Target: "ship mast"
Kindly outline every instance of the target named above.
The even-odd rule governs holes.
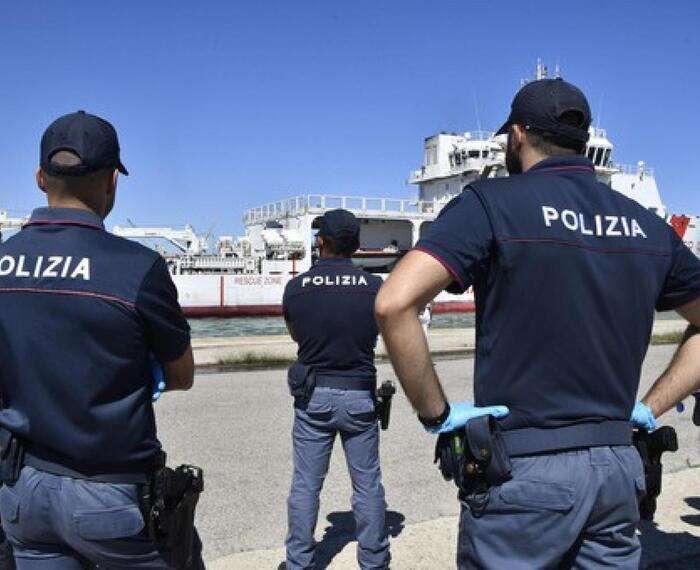
[[[537,61],[534,79],[535,81],[545,79],[548,77],[548,68],[543,62],[541,58],[538,58]],[[561,76],[559,64],[556,64],[555,71],[555,78],[560,78]],[[521,87],[533,80],[526,78],[522,78],[520,82]]]

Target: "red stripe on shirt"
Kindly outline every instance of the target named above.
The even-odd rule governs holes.
[[[68,290],[58,290],[34,288],[10,287],[12,288],[0,288],[0,293],[22,293],[45,294],[56,294],[74,296],[79,296],[92,298],[96,298],[125,305],[131,308],[135,308],[135,303],[119,297],[99,293],[82,291]]]
[[[559,171],[575,171],[590,172],[594,172],[594,168],[586,166],[561,166],[559,167],[548,167],[536,168],[532,169],[532,172]]]
[[[437,253],[423,246],[413,248],[416,250],[421,251],[429,255],[439,262],[450,274],[457,283],[459,284],[462,289],[466,289],[464,283],[454,268],[444,259]]]
[[[83,222],[71,220],[44,220],[39,219],[35,220],[31,220],[23,226],[26,227],[33,226],[56,225],[65,225],[83,227],[101,230],[105,229],[101,226],[96,224],[92,224],[88,222]]]
[[[505,242],[526,243],[542,243],[566,246],[567,247],[573,247],[601,253],[637,253],[661,256],[668,256],[672,253],[657,250],[638,248],[603,248],[561,240],[546,238],[531,238],[527,237],[519,238],[504,236],[497,236],[497,240]]]

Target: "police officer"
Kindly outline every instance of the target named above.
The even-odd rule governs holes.
[[[352,213],[339,209],[328,212],[321,218],[317,241],[321,258],[311,270],[292,279],[285,289],[283,304],[284,316],[293,339],[298,343],[298,362],[315,374],[315,387],[309,401],[295,400],[295,416],[293,430],[293,477],[288,501],[287,570],[315,568],[315,548],[314,534],[319,510],[319,496],[327,471],[335,437],[339,434],[345,453],[353,488],[352,505],[357,527],[358,561],[362,569],[378,569],[388,567],[389,547],[385,524],[385,501],[378,454],[379,438],[374,396],[376,381],[374,354],[378,333],[373,308],[381,279],[355,267],[350,258],[359,246],[359,223]]]
[[[695,324],[700,324],[700,263],[663,220],[596,179],[593,164],[584,156],[591,111],[582,91],[557,78],[527,83],[514,99],[510,116],[498,134],[508,134],[506,165],[511,177],[476,181],[445,207],[414,249],[399,264],[380,291],[376,308],[382,333],[398,377],[424,425],[432,432],[449,432],[488,412],[498,417],[512,469],[512,480],[492,486],[485,496],[463,495],[457,560],[460,568],[547,568],[560,566],[638,568],[641,549],[634,530],[638,521],[637,498],[645,491],[641,459],[631,443],[630,413],[635,409],[634,425],[648,425],[645,409],[653,416],[667,411],[675,400],[687,395],[700,377],[698,336],[690,350],[695,359],[669,396],[663,396],[675,380],[664,377],[655,393],[635,407],[641,365],[649,342],[655,310],[676,309]],[[475,291],[477,340],[474,381],[475,404],[447,402],[430,358],[417,316],[419,309],[442,289],[458,293],[473,285]]]
[[[177,294],[163,259],[150,249],[106,232],[102,222],[114,205],[118,175],[128,173],[121,162],[117,134],[109,122],[81,111],[61,117],[49,126],[42,138],[37,184],[48,198],[48,207],[35,210],[23,230],[0,245],[0,387],[5,406],[0,411],[0,436],[3,446],[2,476],[5,484],[0,492],[0,513],[19,568],[78,569],[90,564],[111,568],[170,568],[167,552],[161,552],[147,536],[139,503],[139,487],[148,480],[161,445],[156,436],[149,353],[162,363],[169,390],[188,390],[193,384],[193,362],[189,329],[177,300]]]

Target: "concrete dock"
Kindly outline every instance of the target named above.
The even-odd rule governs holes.
[[[292,404],[286,388],[284,368],[226,373],[199,372],[193,391],[186,393],[165,394],[156,406],[161,438],[172,463],[190,462],[204,467],[207,486],[198,510],[198,524],[204,544],[208,567],[216,570],[275,569],[284,556],[283,547],[286,528],[286,501],[291,473],[291,444]],[[382,433],[382,465],[388,505],[388,522],[394,562],[392,569],[454,568],[458,505],[454,485],[443,480],[432,462],[435,438],[424,432],[400,390],[394,405],[391,429]],[[645,525],[642,530],[645,568],[691,568],[691,557],[700,557],[700,428],[693,426],[688,409],[684,414],[671,412],[662,419],[677,428],[681,450],[665,456],[665,480],[655,525]],[[341,448],[335,450],[324,489],[317,532],[321,565],[332,569],[356,568],[352,515],[350,511],[350,485]],[[472,359],[455,357],[437,361],[437,367],[450,399],[472,399]],[[668,363],[675,346],[651,346],[644,365],[641,391],[645,391]],[[379,365],[380,379],[396,379],[388,364]]]
[[[260,336],[209,338],[200,338],[193,341],[196,362],[198,366],[214,366],[225,363],[232,363],[249,359],[263,361],[267,359],[282,360],[293,360],[296,356],[297,346],[288,335],[268,335]],[[432,353],[439,356],[450,356],[467,355],[475,349],[475,329],[471,328],[429,329],[429,341]],[[659,335],[685,331],[686,322],[679,319],[675,320],[656,320],[652,334]],[[380,359],[387,355],[380,338],[376,353]]]

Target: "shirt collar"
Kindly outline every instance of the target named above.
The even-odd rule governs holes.
[[[562,155],[549,157],[539,162],[530,168],[526,174],[530,172],[564,172],[568,171],[575,172],[586,172],[591,174],[595,172],[593,165],[589,159],[583,155]]]
[[[104,225],[101,218],[91,211],[75,208],[61,208],[44,207],[34,209],[28,223],[24,226],[57,225],[67,225],[85,227],[104,230]]]
[[[353,265],[351,259],[347,258],[321,258],[317,261],[316,265],[323,266],[348,266]]]

